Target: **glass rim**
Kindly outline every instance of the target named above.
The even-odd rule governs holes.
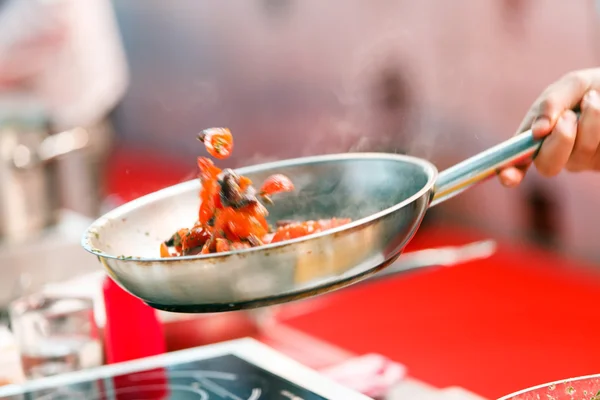
[[[23,315],[30,312],[41,312],[49,310],[53,304],[70,301],[85,305],[85,307],[76,307],[66,308],[62,310],[58,310],[57,314],[67,314],[89,308],[92,311],[94,311],[94,299],[91,297],[76,295],[63,295],[53,294],[38,293],[34,294],[23,296],[10,302],[8,309],[10,320],[14,316]]]

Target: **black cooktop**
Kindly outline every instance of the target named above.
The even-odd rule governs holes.
[[[103,400],[194,400],[198,399],[207,400],[329,400],[256,366],[234,355],[229,354],[222,356],[184,363],[157,369],[81,383],[65,387],[55,387],[18,396],[12,399],[35,400],[64,400],[68,399]]]

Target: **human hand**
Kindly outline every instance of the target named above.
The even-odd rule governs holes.
[[[518,133],[531,128],[535,138],[547,137],[544,141],[534,163],[540,174],[547,177],[555,176],[565,169],[572,172],[591,170],[600,170],[600,68],[573,71],[547,87],[533,104],[519,128]],[[498,176],[502,184],[508,187],[518,186],[523,179],[530,164],[503,169]],[[579,106],[581,111],[579,121],[573,109]]]

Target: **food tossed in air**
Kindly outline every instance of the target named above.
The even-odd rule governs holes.
[[[201,186],[198,219],[192,227],[180,229],[160,245],[160,257],[171,257],[225,252],[244,249],[297,238],[341,226],[350,222],[348,218],[313,221],[289,221],[277,224],[277,229],[272,229],[267,222],[268,210],[262,202],[272,204],[272,195],[294,191],[294,184],[288,177],[282,174],[271,175],[265,180],[258,191],[254,188],[252,180],[229,169],[219,169],[209,158],[199,157],[197,161]],[[230,156],[233,148],[233,136],[228,128],[210,128],[202,131],[198,137],[204,144],[209,154],[219,159],[224,159]]]
[[[202,141],[210,155],[218,159],[224,159],[230,156],[233,148],[233,137],[229,129],[225,128],[210,128],[204,130],[198,134],[198,140]]]

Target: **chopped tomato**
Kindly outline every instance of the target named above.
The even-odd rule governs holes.
[[[221,238],[217,238],[219,239],[216,239],[216,251],[217,253],[230,251],[230,247],[229,242],[225,239]]]
[[[266,179],[258,193],[252,187],[252,181],[247,177],[241,176],[230,169],[222,170],[214,165],[213,161],[205,157],[198,157],[197,162],[201,184],[198,218],[192,229],[181,229],[161,245],[160,251],[161,257],[167,257],[185,254],[196,254],[201,247],[200,254],[206,254],[251,248],[271,242],[278,242],[297,238],[337,227],[349,223],[351,219],[335,219],[299,222],[293,221],[280,221],[275,232],[271,231],[266,219],[268,212],[262,202],[272,204],[270,196],[278,193],[294,191],[294,185],[289,178],[281,174],[274,174]],[[203,131],[198,137],[212,156],[220,159],[227,158],[233,149],[233,137],[227,128],[212,128]],[[175,248],[176,254],[169,254],[169,248]]]
[[[263,217],[250,212],[245,212],[240,210],[236,210],[230,207],[226,207],[219,211],[216,218],[215,225],[216,230],[224,231],[230,234],[232,240],[243,239],[247,238],[253,235],[260,237],[264,236],[268,230],[268,225]]]
[[[272,243],[288,240],[290,240],[331,229],[344,225],[352,221],[349,219],[339,219],[333,218],[329,220],[294,222],[289,223],[278,228],[271,242]]]
[[[244,176],[241,176],[239,180],[239,182],[240,190],[243,192],[247,190],[252,184],[252,181],[248,178]]]
[[[217,180],[221,170],[215,166],[211,160],[200,156],[197,161],[200,172],[199,174],[202,186],[200,197],[201,202],[198,216],[199,222],[203,225],[207,225],[209,221],[213,218],[216,206],[215,201],[219,194],[219,189]]]
[[[213,202],[215,209],[219,209],[223,207],[221,201],[221,194],[219,193],[215,193],[214,195]]]
[[[167,245],[165,243],[161,243],[160,250],[160,257],[163,258],[171,257],[171,253],[170,255]]]
[[[210,155],[218,159],[224,159],[230,156],[233,148],[233,137],[229,129],[225,128],[211,128],[203,130],[198,136],[198,139],[202,141]]]
[[[207,242],[203,247],[201,251],[201,254],[209,254],[210,252],[209,244]]]
[[[265,225],[265,229],[269,229],[268,224],[265,217],[268,216],[268,210],[261,203],[257,202],[245,207],[239,210],[245,213],[256,217],[261,220],[261,224]]]
[[[251,246],[249,243],[245,242],[232,242],[231,244],[231,248],[234,250],[239,250],[251,248]]]
[[[290,192],[294,190],[294,186],[291,180],[287,176],[280,174],[276,174],[267,178],[264,182],[260,190],[260,194],[269,196],[275,194],[285,192]]]
[[[203,225],[207,225],[208,223],[212,218],[214,214],[214,210],[211,204],[207,201],[203,201],[200,206],[199,213],[199,220]]]
[[[304,222],[292,223],[282,227],[277,230],[271,241],[273,243],[290,240],[315,233],[320,232],[320,230],[317,225],[314,221],[308,221]]]
[[[171,242],[172,240],[172,245],[177,252],[181,252],[182,250],[182,238],[187,234],[189,230],[186,228],[184,228],[179,230],[174,234],[170,240]],[[165,245],[167,244],[166,242]]]
[[[198,157],[197,162],[199,169],[200,173],[199,173],[201,180],[216,180],[217,176],[220,174],[221,170],[214,165],[213,161],[207,158],[203,157]]]
[[[184,252],[202,246],[207,242],[211,235],[206,229],[200,226],[197,226],[192,229],[184,236],[182,238],[182,249]]]

